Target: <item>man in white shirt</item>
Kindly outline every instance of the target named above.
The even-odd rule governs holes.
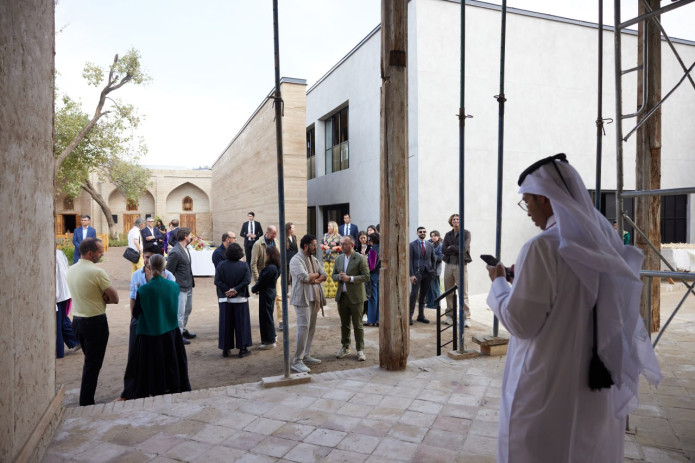
[[[136,251],[140,254],[140,260],[136,263],[132,263],[131,275],[139,269],[143,267],[143,249],[141,241],[141,234],[140,230],[145,226],[145,220],[139,216],[135,221],[133,226],[128,233],[128,247]]]
[[[351,217],[347,212],[343,217],[344,222],[339,228],[339,234],[343,236],[351,236],[354,243],[358,243],[359,231],[359,227],[355,224],[351,223]]]

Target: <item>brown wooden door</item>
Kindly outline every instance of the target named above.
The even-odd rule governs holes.
[[[58,235],[62,235],[65,233],[64,226],[63,215],[58,213],[55,217],[55,234]]]
[[[133,226],[136,219],[140,217],[140,214],[136,213],[137,214],[123,214],[123,234],[127,234]]]
[[[194,236],[196,235],[196,214],[180,214],[180,228],[190,228]]]

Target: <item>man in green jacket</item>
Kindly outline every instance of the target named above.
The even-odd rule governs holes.
[[[365,361],[364,348],[364,337],[362,319],[364,304],[366,298],[365,283],[370,280],[369,269],[366,257],[354,252],[354,239],[348,235],[341,238],[341,245],[343,253],[336,258],[332,276],[333,281],[338,282],[338,288],[335,296],[341,321],[341,347],[336,356],[338,358],[343,358],[350,354],[349,348],[350,342],[350,323],[352,319],[356,344],[357,356],[357,361]]]

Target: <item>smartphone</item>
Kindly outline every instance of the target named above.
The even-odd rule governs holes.
[[[494,256],[490,255],[480,255],[481,259],[488,265],[492,266],[496,266],[499,262]],[[514,278],[514,274],[509,267],[505,267],[506,273],[506,279],[509,281]]]

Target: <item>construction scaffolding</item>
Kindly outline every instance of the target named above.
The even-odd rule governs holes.
[[[694,288],[693,275],[679,272],[662,256],[660,242],[653,243],[660,230],[650,232],[649,221],[659,219],[653,216],[654,209],[649,210],[648,201],[651,197],[658,213],[658,202],[663,196],[695,193],[695,188],[659,189],[648,188],[628,192],[624,191],[624,144],[634,134],[644,129],[651,131],[651,142],[661,139],[660,107],[687,78],[695,91],[695,82],[691,74],[695,64],[686,66],[660,21],[660,15],[681,8],[695,0],[681,0],[659,8],[659,0],[640,0],[640,12],[637,17],[622,21],[620,0],[614,0],[615,87],[616,91],[615,112],[617,178],[616,187],[616,209],[618,232],[622,235],[626,220],[646,244],[645,255],[658,258],[653,260],[647,259],[641,275],[646,280],[643,315],[647,329],[650,334],[659,328],[659,323],[652,324],[652,292],[654,279],[669,278],[681,280],[687,288],[685,295],[661,329],[653,344],[655,346],[689,294],[695,294]],[[662,98],[660,93],[661,81],[661,69],[660,50],[662,38],[669,46],[683,70],[683,75],[672,89]],[[640,24],[641,54],[638,59],[638,66],[623,70],[621,34],[627,28],[636,24]],[[638,71],[638,84],[640,105],[634,113],[623,114],[623,76]],[[660,169],[660,147],[654,152],[641,152],[638,145],[638,167],[641,154],[644,160],[640,167],[645,170],[656,164]],[[638,216],[643,220],[632,221],[625,210],[624,200],[629,198],[645,198],[638,205]],[[625,134],[623,128],[623,121],[634,118],[638,122]],[[654,267],[662,262],[671,270],[662,272]],[[660,177],[660,170],[651,177]],[[656,120],[653,128],[646,127]],[[604,27],[600,24],[599,35]],[[599,10],[603,3],[599,0]],[[649,159],[656,155],[659,159]],[[650,172],[644,172],[648,178]]]

